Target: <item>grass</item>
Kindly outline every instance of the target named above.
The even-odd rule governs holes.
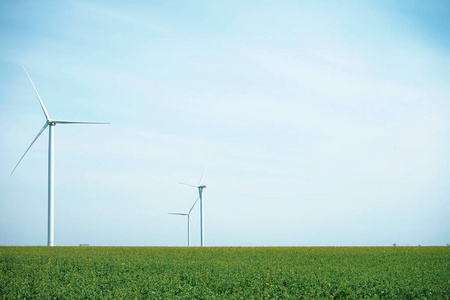
[[[334,298],[357,299],[365,298],[410,299],[450,299],[450,247],[217,247],[195,248],[173,247],[0,247],[0,299],[157,299],[291,299]]]

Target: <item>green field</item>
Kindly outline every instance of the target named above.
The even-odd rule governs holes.
[[[152,247],[0,247],[0,298],[5,299],[33,298],[40,299],[66,299],[71,298],[94,299],[174,299],[253,299],[345,298],[354,299],[366,298],[419,299],[450,299],[450,247],[212,247],[200,248]]]

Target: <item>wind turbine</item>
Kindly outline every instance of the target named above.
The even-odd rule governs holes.
[[[174,215],[178,215],[187,216],[187,234],[188,240],[187,238],[188,244],[188,248],[190,245],[190,223],[191,221],[194,226],[194,224],[190,215],[192,211],[199,199],[199,197],[198,197],[190,209],[188,213],[170,213],[168,214]]]
[[[42,133],[48,126],[49,130],[49,135],[48,158],[48,241],[47,246],[53,246],[54,244],[54,176],[54,135],[53,131],[56,124],[110,124],[103,122],[92,122],[76,121],[56,120],[52,120],[49,116],[44,104],[39,95],[37,90],[28,73],[23,64],[22,67],[31,83],[37,96],[46,119],[46,122],[25,152],[11,173],[10,176],[12,175],[24,157],[32,146]]]
[[[193,187],[198,188],[199,193],[200,205],[200,227],[201,245],[203,248],[204,244],[204,211],[202,193],[203,193],[203,189],[206,188],[206,185],[202,185],[202,183],[208,164],[206,164],[206,165],[201,178],[198,185],[193,185],[179,182],[181,183],[179,184],[187,185]]]

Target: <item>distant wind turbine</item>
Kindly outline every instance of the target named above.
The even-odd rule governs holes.
[[[48,113],[39,95],[37,90],[28,73],[23,64],[22,67],[31,83],[38,98],[42,109],[46,119],[46,122],[25,152],[11,173],[10,176],[12,175],[28,151],[46,128],[49,127],[48,166],[48,241],[47,246],[53,246],[54,244],[54,176],[54,136],[53,132],[55,124],[110,124],[103,122],[93,122],[75,121],[53,120],[50,118]]]
[[[190,215],[192,211],[199,199],[199,197],[198,196],[196,200],[190,209],[188,213],[170,213],[168,214],[174,215],[178,215],[187,216],[187,234],[188,248],[190,245],[190,223],[191,221],[194,226],[194,223]]]
[[[199,183],[198,185],[193,185],[179,182],[181,183],[179,184],[187,185],[193,187],[198,188],[199,193],[200,205],[200,227],[201,245],[203,248],[204,244],[204,210],[202,194],[203,193],[203,189],[206,188],[206,185],[202,185],[202,183],[208,164],[206,164],[206,165]]]

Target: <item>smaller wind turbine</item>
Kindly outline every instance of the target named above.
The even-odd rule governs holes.
[[[200,205],[200,227],[201,245],[203,248],[204,244],[204,211],[202,193],[203,193],[203,189],[206,188],[206,185],[202,185],[202,183],[208,164],[206,164],[206,165],[201,178],[198,185],[193,185],[179,182],[181,183],[179,184],[187,185],[193,187],[198,188],[199,193]]]
[[[168,214],[174,215],[178,215],[187,216],[187,234],[188,248],[190,245],[190,221],[195,226],[190,215],[192,211],[199,199],[199,197],[198,196],[196,200],[190,209],[188,213],[170,213]]]

